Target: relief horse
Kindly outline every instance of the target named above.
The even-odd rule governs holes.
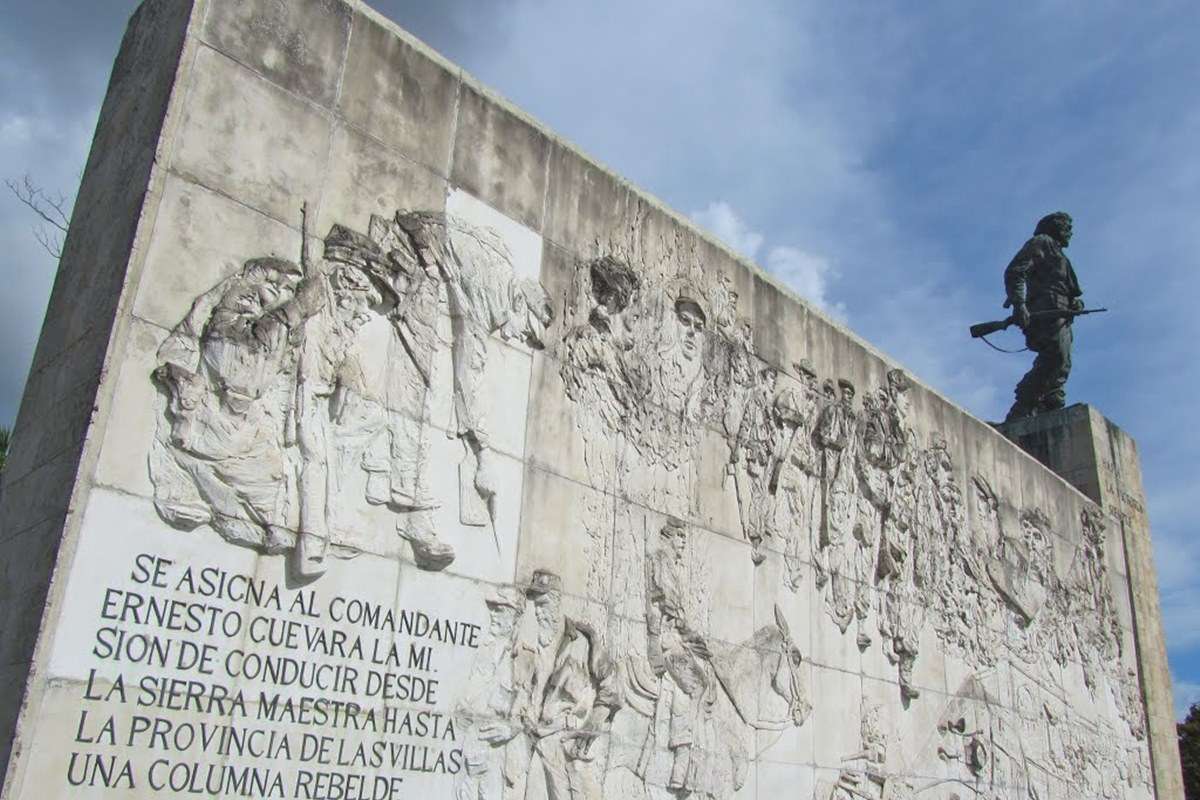
[[[728,800],[745,784],[749,764],[787,730],[802,725],[811,711],[801,653],[793,641],[781,611],[775,607],[775,623],[764,626],[738,645],[712,643],[702,648],[708,677],[703,689],[685,701],[689,719],[683,722],[691,752],[691,766],[679,769],[680,687],[668,676],[656,677],[643,654],[633,653],[621,665],[626,704],[614,719],[608,768],[604,784],[604,796],[652,800],[679,798]],[[773,737],[761,737],[759,732],[774,733]]]

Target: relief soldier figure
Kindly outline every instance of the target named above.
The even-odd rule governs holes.
[[[845,756],[841,759],[846,766],[841,769],[836,783],[828,796],[829,800],[882,800],[893,796],[895,786],[889,787],[889,777],[887,771],[887,738],[883,730],[880,717],[881,707],[863,701],[860,723],[860,750]]]
[[[672,790],[702,790],[713,782],[709,774],[714,764],[701,754],[712,754],[717,747],[714,712],[717,687],[710,654],[702,636],[685,618],[685,603],[687,528],[682,521],[670,517],[661,530],[662,544],[650,557],[647,566],[647,657],[652,670],[661,682],[659,707],[666,705],[668,738],[667,747],[671,751],[672,763],[668,786]],[[654,741],[648,736],[643,761],[652,755]]]
[[[496,481],[482,384],[491,336],[538,348],[552,316],[548,296],[536,281],[518,276],[499,234],[439,212],[398,212],[392,219],[372,215],[367,235],[335,223],[324,241],[324,257],[311,264],[303,247],[299,264],[275,257],[249,259],[239,271],[200,296],[161,347],[154,376],[167,398],[150,463],[157,510],[173,526],[188,529],[208,523],[228,541],[273,553],[293,550],[297,576],[311,580],[325,571],[328,552],[352,556],[366,527],[340,517],[379,504],[397,513],[397,533],[410,542],[418,567],[440,570],[454,559],[454,551],[435,531],[431,510],[439,504],[429,487],[431,389],[437,352],[448,345],[453,369],[454,435],[468,452],[460,517],[466,525],[494,524]],[[385,341],[374,349],[367,340],[382,331]]]
[[[1082,291],[1071,263],[1063,251],[1068,245],[1072,235],[1072,219],[1066,212],[1055,212],[1044,217],[1038,222],[1033,237],[1027,241],[1005,270],[1006,307],[1013,306],[1013,321],[1024,330],[1027,347],[1037,354],[1033,366],[1016,386],[1014,403],[1007,415],[1006,421],[1061,408],[1065,403],[1065,385],[1071,369],[1072,321],[1070,316],[1044,312],[1083,310]]]
[[[854,466],[855,436],[858,424],[854,401],[856,394],[855,386],[848,379],[838,379],[836,394],[829,379],[825,386],[827,403],[818,420],[815,438],[823,453],[823,503],[818,552],[813,556],[818,587],[829,581],[829,611],[840,629],[844,632],[855,615],[855,588],[852,584],[855,556],[858,547],[855,530],[858,519],[858,500],[859,488]]]
[[[291,341],[307,321],[333,301],[326,276],[318,271],[306,276],[298,264],[278,258],[258,258],[247,261],[241,270],[198,298],[184,319],[159,348],[154,376],[168,394],[166,425],[157,438],[150,465],[159,513],[174,525],[188,529],[207,522],[229,541],[277,552],[293,549],[297,538],[289,521],[288,460],[283,446],[295,436],[294,382],[296,355]]]
[[[526,603],[525,595],[514,586],[499,587],[485,600],[489,614],[488,636],[473,666],[466,696],[458,704],[455,715],[464,737],[465,767],[457,778],[455,800],[497,800],[502,795],[495,790],[502,784],[506,791],[524,779],[523,754],[528,752],[516,722],[511,716],[515,695],[513,655],[516,638]]]
[[[820,397],[816,373],[808,358],[794,364],[799,377],[799,387],[782,389],[775,399],[775,411],[780,421],[783,443],[770,476],[769,489],[777,498],[773,523],[779,527],[784,540],[785,582],[794,591],[799,589],[802,576],[802,563],[810,561],[820,519],[821,473],[820,457],[813,441],[813,432],[820,409]]]
[[[770,522],[771,501],[769,487],[776,452],[779,448],[778,419],[774,404],[778,374],[774,369],[768,367],[760,370],[757,381],[748,395],[734,442],[730,449],[730,462],[726,469],[733,475],[744,537],[751,543],[754,562],[761,563],[765,556],[763,541],[772,532]]]
[[[648,497],[650,504],[669,512],[684,515],[692,509],[696,467],[694,455],[703,425],[705,392],[709,376],[707,360],[708,317],[703,307],[703,295],[697,287],[681,282],[662,295],[655,313],[644,322],[661,326],[652,339],[655,349],[650,376],[646,423],[641,449],[637,448],[639,457],[646,460],[651,479],[647,483],[632,467],[624,476],[633,497]]]
[[[553,317],[545,291],[536,282],[515,276],[507,250],[491,230],[476,227],[442,213],[399,212],[392,221],[373,216],[370,238],[391,264],[398,301],[388,315],[395,335],[397,363],[389,372],[391,406],[402,410],[394,418],[391,441],[391,507],[412,513],[397,529],[411,544],[419,566],[440,570],[454,559],[453,549],[436,535],[429,510],[436,504],[428,490],[429,410],[437,349],[444,344],[436,325],[443,297],[450,317],[450,343],[456,435],[468,448],[475,466],[469,481],[494,522],[495,479],[488,424],[479,386],[488,361],[486,339],[493,334],[540,349],[544,330]],[[463,509],[462,517],[465,524],[482,524]]]
[[[384,298],[367,273],[352,265],[331,265],[320,284],[329,298],[302,327],[296,378],[295,415],[296,438],[300,454],[299,481],[300,530],[295,561],[300,576],[314,577],[326,571],[325,559],[331,538],[331,525],[336,524],[336,497],[350,465],[341,463],[347,449],[360,453],[365,441],[385,427],[382,406],[371,398],[363,377],[363,369],[352,349],[356,334]]]
[[[637,311],[631,307],[640,289],[640,279],[629,266],[612,257],[603,257],[588,263],[589,309],[586,321],[572,328],[563,338],[563,359],[562,376],[568,396],[577,401],[584,401],[605,426],[596,433],[603,435],[635,422],[639,398],[635,392],[644,389],[644,381],[638,381],[638,371],[628,362],[636,341],[633,329]]]
[[[591,766],[597,755],[593,740],[609,731],[613,717],[622,705],[616,668],[592,627],[563,614],[561,577],[546,570],[535,570],[524,592],[533,604],[536,621],[535,641],[517,641],[513,665],[515,696],[511,717],[519,721],[528,744],[523,766],[514,766],[514,773],[530,770],[537,760],[543,769],[548,800],[601,800],[599,777]],[[508,797],[528,798],[528,786],[509,790]]]
[[[900,464],[895,477],[892,503],[883,523],[879,548],[877,583],[879,590],[879,627],[885,655],[889,662],[896,665],[902,698],[907,701],[920,696],[913,682],[913,669],[918,654],[920,631],[923,621],[923,608],[918,601],[915,575],[918,477],[919,467],[914,454]]]

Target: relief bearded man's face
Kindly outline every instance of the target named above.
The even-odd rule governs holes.
[[[270,264],[280,263],[272,259],[257,259],[248,264],[242,277],[224,305],[245,314],[258,315],[270,310],[290,298],[300,280],[299,273],[285,272]]]
[[[514,607],[507,605],[490,605],[489,612],[490,631],[494,637],[501,638],[509,636],[515,628],[520,613]]]
[[[555,642],[562,624],[561,599],[557,592],[550,591],[537,596],[534,600],[535,617],[538,628],[538,644],[543,647],[547,647]]]
[[[358,330],[371,319],[371,308],[382,303],[382,295],[373,285],[369,277],[353,267],[343,266],[334,271],[333,282],[336,301],[343,324],[351,330]]]
[[[270,281],[254,282],[249,274],[240,281],[234,284],[230,291],[226,293],[220,304],[222,308],[227,309],[241,315],[257,317],[274,302],[278,294],[274,286]]]

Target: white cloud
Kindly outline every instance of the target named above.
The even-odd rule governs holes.
[[[702,227],[706,229],[736,252],[750,260],[754,260],[763,242],[763,235],[750,229],[729,203],[721,200],[711,202],[706,209],[691,213],[692,219]]]
[[[843,321],[847,318],[844,304],[831,302],[829,296],[829,282],[838,275],[829,260],[797,247],[788,245],[774,245],[766,253],[765,268],[792,290],[833,316]],[[727,201],[719,200],[709,203],[706,209],[691,213],[691,218],[736,252],[753,261],[765,240],[764,234],[752,229]]]
[[[829,282],[838,275],[829,260],[792,246],[773,246],[767,256],[767,269],[800,295],[839,319],[845,321],[847,316],[844,304],[831,302],[829,298]]]

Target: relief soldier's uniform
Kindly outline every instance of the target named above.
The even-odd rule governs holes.
[[[586,623],[563,616],[553,640],[545,643],[518,642],[515,650],[513,669],[516,698],[510,715],[525,725],[529,749],[525,764],[526,771],[536,754],[541,761],[548,800],[599,800],[600,790],[587,766],[594,756],[591,750],[591,740],[604,732],[622,703],[616,668],[593,629]],[[553,593],[556,603],[561,596],[561,579],[556,575],[538,569],[525,591],[536,605],[543,596]],[[509,796],[518,796],[519,786]]]
[[[290,549],[295,538],[288,521],[286,484],[287,460],[282,446],[288,425],[281,410],[292,400],[289,382],[297,369],[288,342],[307,320],[320,312],[328,300],[323,276],[302,280],[302,269],[292,262],[270,257],[247,260],[239,274],[229,277],[198,298],[158,351],[156,377],[169,391],[169,436],[159,435],[150,462],[157,510],[170,523],[187,529],[209,522],[226,540],[275,552]]]
[[[1029,312],[1083,309],[1079,283],[1071,263],[1063,251],[1064,244],[1050,232],[1052,226],[1046,224],[1055,214],[1039,223],[1036,233],[1020,250],[1005,270],[1006,305],[1025,306]],[[1070,316],[1034,318],[1024,328],[1027,347],[1037,354],[1033,366],[1016,386],[1014,403],[1007,418],[1013,419],[1063,407],[1065,403],[1065,385],[1071,369],[1072,323]],[[1069,217],[1062,214],[1068,234],[1070,229]]]
[[[803,572],[803,564],[811,561],[812,542],[816,539],[820,523],[821,469],[820,455],[813,442],[813,432],[820,409],[820,398],[816,386],[816,375],[807,358],[794,365],[801,376],[800,385],[795,388],[785,388],[775,397],[774,406],[785,440],[773,467],[768,488],[779,497],[768,522],[784,541],[785,582],[792,590],[799,587]]]
[[[480,649],[473,665],[466,694],[454,711],[463,738],[464,769],[456,776],[454,800],[498,800],[505,788],[524,783],[524,772],[528,769],[527,742],[511,714],[517,690],[514,674],[513,654],[518,627],[525,605],[525,596],[517,587],[498,587],[485,599],[491,619],[488,640]]]
[[[686,526],[679,520],[671,517],[661,531],[665,542],[649,558],[647,565],[647,657],[654,674],[660,678],[660,694],[666,697],[661,711],[666,714],[668,739],[667,746],[672,755],[672,767],[667,787],[673,790],[698,790],[710,783],[711,760],[706,763],[705,755],[711,752],[710,729],[716,679],[711,666],[709,653],[701,635],[692,629],[685,620],[685,577],[681,551],[675,545],[686,541]],[[648,737],[639,760],[638,774],[644,777],[655,746],[654,737]]]

